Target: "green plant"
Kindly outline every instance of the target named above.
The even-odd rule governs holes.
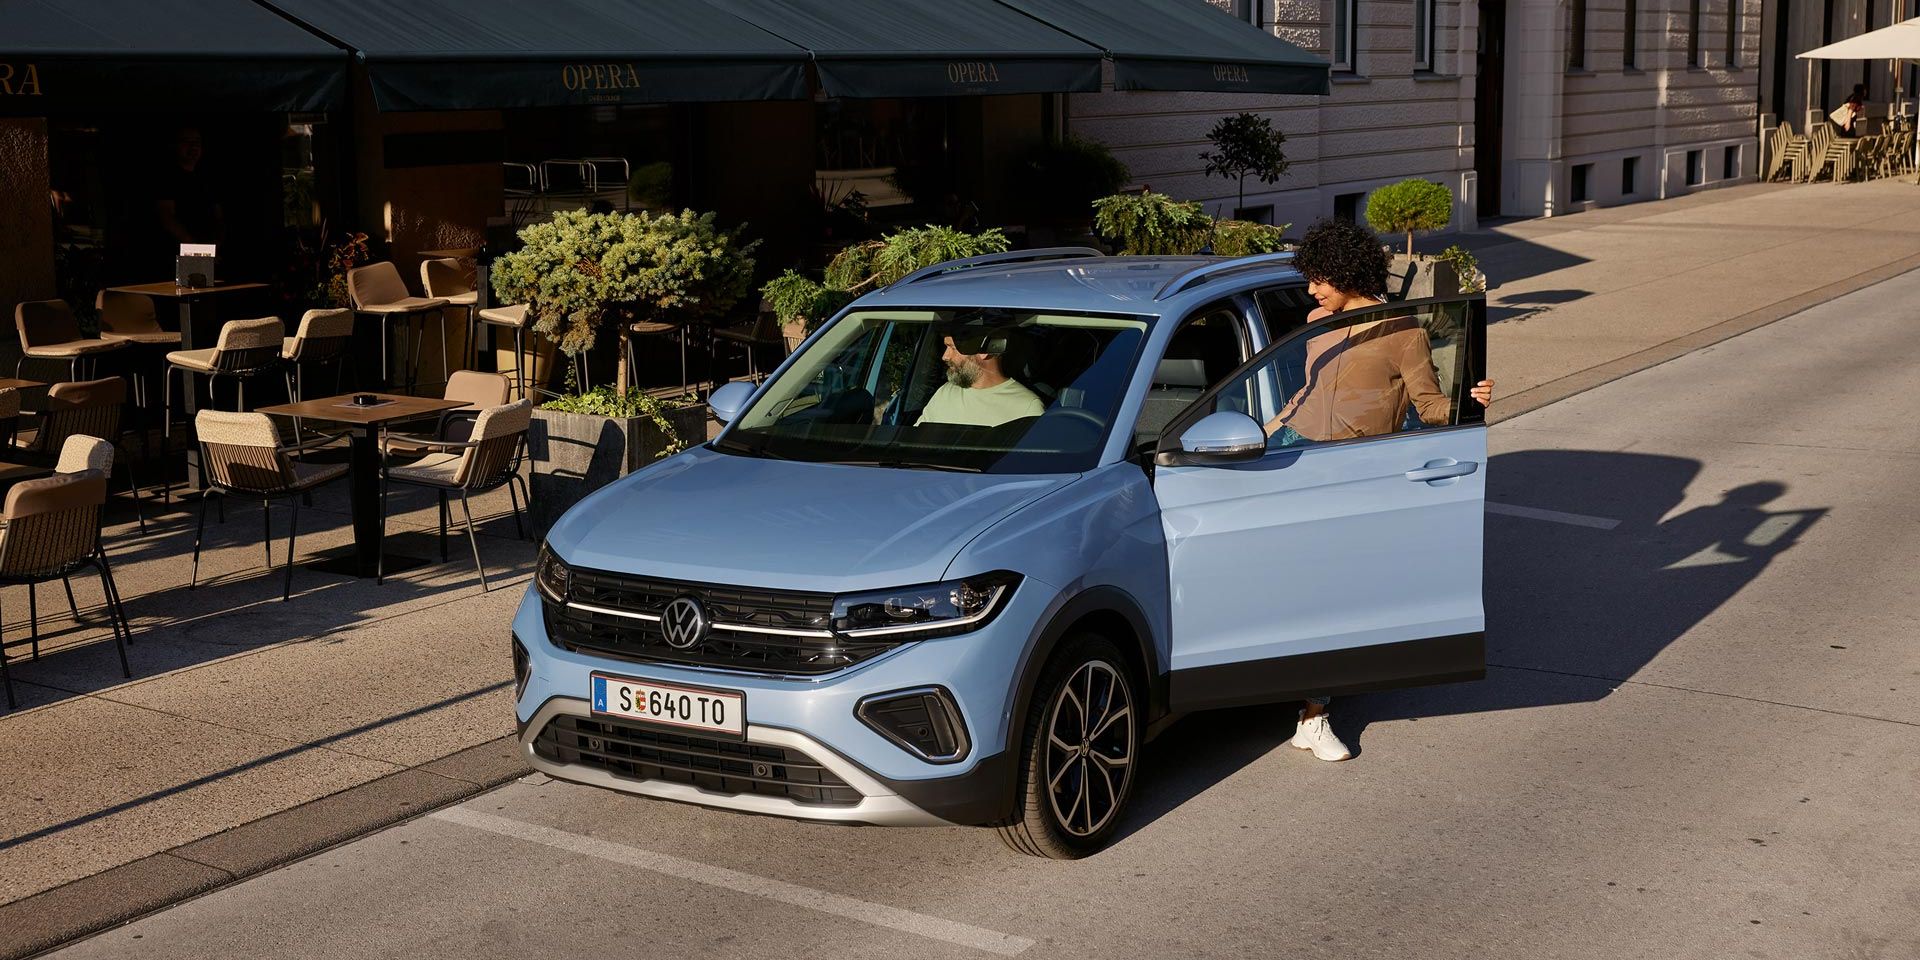
[[[1095,226],[1100,235],[1117,244],[1122,254],[1185,254],[1197,251],[1205,244],[1212,227],[1212,220],[1205,213],[1200,203],[1177,201],[1166,195],[1143,191],[1116,194],[1094,201]]]
[[[686,439],[680,436],[667,414],[671,411],[691,406],[693,402],[685,398],[658,399],[635,389],[623,391],[604,385],[586,392],[559,397],[542,404],[542,409],[620,419],[647,418],[661,433],[667,444],[658,456],[663,457],[687,448]]]
[[[1224,220],[1214,223],[1211,241],[1212,253],[1223,256],[1236,257],[1284,251],[1287,246],[1282,237],[1289,224],[1270,225],[1238,220]]]
[[[1413,256],[1413,232],[1443,229],[1451,222],[1454,200],[1451,191],[1443,185],[1418,178],[1412,178],[1374,190],[1368,197],[1366,203],[1366,219],[1372,228],[1380,233],[1405,234],[1408,258]]]
[[[1218,120],[1207,136],[1215,150],[1198,155],[1206,162],[1205,175],[1217,175],[1238,181],[1238,207],[1245,207],[1244,184],[1248,175],[1270,185],[1283,175],[1291,164],[1284,154],[1285,135],[1273,127],[1270,118],[1245,112]]]
[[[628,199],[648,210],[663,210],[671,207],[673,184],[673,166],[665,161],[658,161],[635,167],[627,184]]]
[[[1436,259],[1451,265],[1460,280],[1460,293],[1479,293],[1485,291],[1486,278],[1479,270],[1477,257],[1471,252],[1456,244],[1450,246],[1437,255]]]
[[[1008,179],[1010,200],[1014,207],[1040,223],[1085,222],[1090,205],[1098,198],[1119,192],[1131,178],[1127,168],[1103,143],[1069,135],[1061,140],[1040,142],[1029,148],[1011,168]]]
[[[490,272],[493,293],[500,303],[529,302],[535,331],[557,342],[563,352],[575,356],[593,348],[599,329],[612,312],[637,319],[699,320],[721,316],[750,291],[757,241],[742,242],[742,228],[717,229],[713,213],[697,214],[689,210],[676,214],[564,212],[519,232],[523,248],[495,259]],[[617,381],[622,388],[630,384],[624,348],[619,356]],[[623,347],[628,324],[622,322],[617,328]]]
[[[782,322],[799,322],[810,332],[858,295],[893,282],[918,269],[954,259],[1007,251],[1011,242],[997,227],[974,234],[948,227],[932,225],[898,231],[875,241],[854,244],[842,250],[826,266],[819,282],[790,269],[760,288]]]

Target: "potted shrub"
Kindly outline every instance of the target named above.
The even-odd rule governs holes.
[[[1366,220],[1375,231],[1385,234],[1404,235],[1406,243],[1405,253],[1394,257],[1393,274],[1402,279],[1402,291],[1407,299],[1417,299],[1435,295],[1434,290],[1450,291],[1458,283],[1457,279],[1443,280],[1432,264],[1422,264],[1414,256],[1413,237],[1414,232],[1442,230],[1451,224],[1454,200],[1451,190],[1440,184],[1417,178],[1412,178],[1374,190],[1366,200]]]
[[[1245,208],[1244,189],[1246,179],[1250,176],[1270,185],[1284,175],[1290,164],[1284,153],[1285,134],[1272,127],[1270,118],[1244,112],[1218,121],[1206,136],[1214,149],[1198,156],[1206,162],[1204,173],[1208,176],[1216,175],[1236,181],[1238,201],[1236,211]]]
[[[1122,255],[1174,255],[1195,253],[1205,245],[1213,227],[1213,221],[1198,202],[1177,201],[1166,195],[1144,190],[1138,193],[1127,192],[1104,197],[1094,202],[1095,226],[1100,235],[1114,245]]]
[[[951,227],[929,226],[890,233],[881,239],[847,246],[828,263],[819,282],[791,268],[761,288],[763,296],[782,323],[789,350],[849,302],[868,291],[883,287],[918,269],[952,259],[1006,251],[1011,244],[998,228],[971,234]]]
[[[1211,251],[1216,255],[1236,257],[1285,251],[1288,247],[1282,236],[1290,224],[1273,225],[1237,220],[1225,220],[1214,223],[1210,243]]]
[[[706,439],[707,408],[692,397],[654,398],[638,390],[620,391],[606,385],[581,393],[571,391],[534,409],[527,442],[533,466],[529,494],[529,514],[536,536],[542,536],[566,510],[588,494],[618,478]]]

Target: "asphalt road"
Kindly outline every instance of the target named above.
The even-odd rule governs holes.
[[[1013,855],[985,831],[828,827],[669,805],[531,778],[71,946],[60,957],[844,957],[1688,958],[1905,959],[1920,955],[1920,553],[1918,272],[1495,426],[1486,573],[1491,667],[1484,682],[1336,701],[1337,728],[1360,750],[1353,762],[1327,765],[1286,747],[1291,707],[1247,709],[1186,718],[1151,746],[1139,801],[1118,845],[1086,862],[1050,863]]]

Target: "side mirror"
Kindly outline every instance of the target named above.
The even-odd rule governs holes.
[[[1246,414],[1235,411],[1219,411],[1207,416],[1190,426],[1180,437],[1180,453],[1162,453],[1158,461],[1164,465],[1226,464],[1256,460],[1266,453],[1267,435],[1259,423]]]
[[[740,414],[755,391],[755,385],[749,383],[735,381],[726,384],[713,391],[709,396],[708,403],[712,416],[721,424],[728,424]]]

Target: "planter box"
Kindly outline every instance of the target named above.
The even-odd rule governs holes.
[[[1388,291],[1392,299],[1414,300],[1460,293],[1460,280],[1451,263],[1423,257],[1410,262],[1406,254],[1394,254],[1392,259],[1388,281]]]
[[[531,466],[529,514],[536,537],[543,537],[565,511],[590,493],[655,461],[669,443],[651,419],[643,417],[619,419],[535,408],[527,437]],[[669,411],[666,416],[688,446],[705,442],[708,411],[703,404]]]

